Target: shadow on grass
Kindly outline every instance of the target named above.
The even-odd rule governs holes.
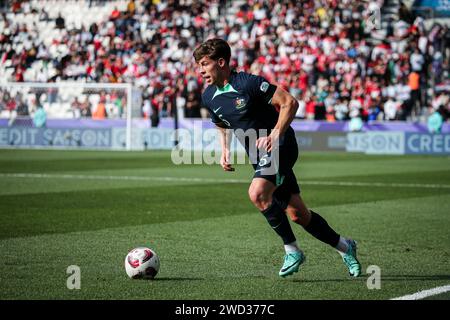
[[[138,279],[134,279],[134,280],[145,281],[194,281],[205,280],[204,278],[188,277],[158,277],[158,276],[153,279],[145,278]]]
[[[331,279],[293,279],[292,282],[305,283],[311,283],[330,282],[341,282],[341,283],[345,281],[354,281],[363,280],[365,281],[367,277],[365,276],[360,276],[362,277],[354,278],[349,278]]]
[[[393,281],[391,282],[400,281],[427,281],[446,280],[446,281],[450,280],[450,275],[385,275],[381,274],[381,281]],[[362,275],[357,278],[353,278],[347,277],[349,278],[331,279],[292,279],[293,282],[309,283],[332,282],[355,281],[362,280],[366,281],[370,275]]]
[[[438,280],[450,280],[450,274],[444,275],[383,275],[382,273],[381,278],[383,282],[383,280],[392,281],[414,281],[421,280],[419,281]]]

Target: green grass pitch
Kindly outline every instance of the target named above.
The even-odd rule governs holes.
[[[137,152],[14,150],[0,150],[0,299],[275,299],[297,300],[308,299],[388,299],[450,284],[450,159],[446,157],[418,156],[374,156],[340,153],[303,153],[295,168],[306,204],[321,214],[340,233],[358,241],[363,273],[358,279],[350,278],[337,252],[313,238],[299,226],[292,224],[299,243],[308,258],[298,274],[284,279],[278,276],[284,253],[281,241],[248,199],[247,190],[252,174],[251,165],[241,165],[232,173],[223,172],[219,165],[172,165],[169,151]],[[149,246],[157,252],[161,261],[161,270],[154,281],[130,280],[123,269],[126,252],[137,246]],[[67,268],[75,264],[81,269],[81,290],[67,289]],[[381,269],[381,289],[369,290],[367,269],[372,264]]]

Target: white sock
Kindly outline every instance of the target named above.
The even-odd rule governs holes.
[[[301,251],[300,250],[298,246],[296,241],[293,242],[288,244],[285,244],[284,246],[286,254],[297,252]]]
[[[341,256],[343,256],[347,253],[348,249],[348,245],[346,239],[343,237],[341,235],[338,243],[336,247],[335,247]]]

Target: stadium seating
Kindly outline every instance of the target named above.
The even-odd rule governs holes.
[[[176,109],[183,109],[189,92],[193,90],[198,98],[203,85],[195,71],[192,55],[193,48],[205,39],[218,36],[227,39],[233,50],[232,64],[236,69],[259,74],[288,89],[300,102],[299,118],[334,121],[360,117],[364,120],[419,120],[432,110],[431,101],[434,96],[433,85],[448,77],[449,50],[448,27],[433,24],[419,17],[411,21],[403,21],[399,15],[400,0],[357,1],[318,1],[304,0],[294,4],[289,1],[214,1],[196,2],[188,0],[175,2],[157,1],[32,0],[20,2],[19,9],[2,8],[5,12],[0,21],[1,39],[0,82],[48,82],[52,81],[109,82],[130,82],[142,90],[142,117],[150,116],[143,109],[146,100],[164,116],[173,116],[176,102]],[[408,95],[406,99],[394,100],[397,107],[394,118],[387,117],[384,108],[389,99],[384,89],[390,85]],[[423,60],[428,63],[419,65],[420,86],[418,92],[406,93],[409,83],[403,83],[412,73],[411,63]],[[78,114],[63,104],[57,114],[51,113],[50,117],[70,117]],[[92,111],[98,99],[87,96]],[[61,15],[65,24],[58,27],[57,18]],[[8,102],[0,100],[0,110],[4,110]],[[414,1],[403,1],[408,9]],[[124,114],[112,113],[110,117],[122,117]],[[420,48],[419,52],[414,56],[414,48]],[[51,103],[45,101],[49,113]],[[371,27],[368,22],[370,18],[375,25]],[[184,99],[176,99],[180,92]]]

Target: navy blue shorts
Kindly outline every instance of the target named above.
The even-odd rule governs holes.
[[[291,197],[291,195],[300,193],[300,188],[293,170],[293,167],[298,158],[298,147],[296,143],[291,143],[287,145],[281,145],[278,150],[279,150],[278,162],[276,157],[272,157],[272,153],[270,152],[260,158],[257,164],[252,164],[255,170],[254,178],[263,178],[272,182],[277,187],[273,195],[273,197],[281,204],[283,208],[286,208]]]

